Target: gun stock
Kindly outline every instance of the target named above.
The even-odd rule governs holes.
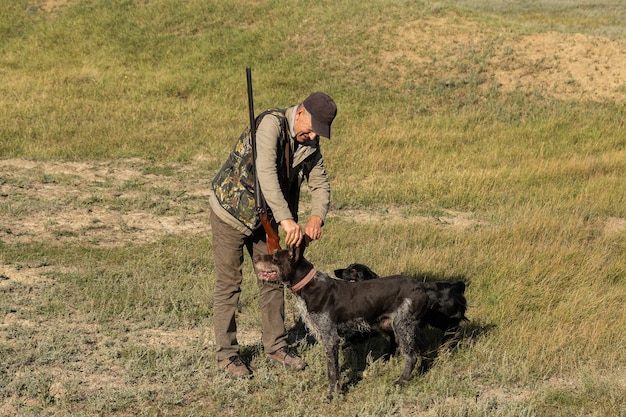
[[[282,249],[279,242],[280,238],[278,234],[272,227],[269,220],[267,214],[265,214],[259,218],[261,218],[261,222],[266,233],[266,242],[268,254],[272,254],[278,250]]]
[[[256,124],[254,114],[251,68],[247,66],[246,70],[247,84],[248,105],[250,124],[250,128],[251,142],[253,150],[253,159],[255,170],[255,190],[256,208],[263,228],[266,234],[266,242],[268,254],[272,254],[276,251],[281,249],[280,242],[280,238],[277,232],[273,229],[269,217],[266,203],[262,196],[256,168],[257,153],[256,148]]]

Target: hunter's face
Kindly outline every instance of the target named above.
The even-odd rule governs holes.
[[[308,141],[315,141],[319,139],[319,137],[313,130],[312,125],[311,116],[303,107],[299,107],[296,113],[294,124],[294,131],[296,135],[296,140],[300,143],[304,143]]]

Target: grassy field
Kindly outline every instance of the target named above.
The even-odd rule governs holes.
[[[626,109],[626,10],[621,0],[524,2],[475,0],[430,2],[389,0],[296,2],[224,0],[0,0],[0,391],[0,415],[5,416],[456,416],[626,416]],[[339,108],[332,141],[321,139],[333,192],[332,210],[320,240],[310,247],[307,257],[326,273],[354,262],[365,263],[381,275],[404,272],[420,279],[462,279],[467,283],[468,315],[459,345],[439,348],[440,333],[427,329],[420,338],[433,367],[401,389],[391,384],[401,371],[402,359],[383,357],[384,337],[344,347],[340,358],[345,394],[328,404],[324,399],[327,383],[322,348],[305,336],[287,291],[288,325],[295,327],[290,340],[309,365],[303,373],[290,373],[266,363],[261,346],[256,286],[248,260],[238,321],[243,354],[255,372],[255,379],[233,382],[217,370],[213,353],[212,314],[213,265],[207,203],[210,181],[247,122],[245,66],[253,67],[256,109],[295,104],[312,91],[323,90],[334,96]]]

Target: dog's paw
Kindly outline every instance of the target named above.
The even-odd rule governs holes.
[[[406,386],[409,382],[409,380],[407,379],[402,378],[398,378],[394,383],[394,385],[404,387],[402,386]]]
[[[337,397],[340,398],[344,395],[344,387],[339,383],[335,384],[337,385],[330,385],[328,393],[326,397],[327,401],[330,402]]]

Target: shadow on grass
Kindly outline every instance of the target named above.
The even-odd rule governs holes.
[[[416,338],[417,345],[421,360],[415,370],[414,375],[423,375],[430,371],[439,356],[443,353],[453,353],[456,349],[460,349],[491,331],[496,325],[483,325],[470,322],[461,325],[458,330],[445,332],[434,328],[428,327],[421,329]],[[355,338],[348,338],[343,347],[344,360],[341,368],[347,378],[344,382],[344,390],[349,390],[360,382],[367,367],[372,363],[378,360],[387,361],[392,356],[402,356],[399,352],[389,352],[390,336],[381,332],[374,332],[368,335],[359,335]]]
[[[241,345],[239,350],[240,356],[243,361],[247,364],[250,365],[254,358],[265,355],[264,354],[262,343],[255,343],[257,344],[245,345]]]

